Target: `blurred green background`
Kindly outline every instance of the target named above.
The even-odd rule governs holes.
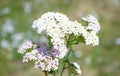
[[[77,20],[79,21],[81,17],[87,15],[87,14],[91,14],[98,18],[99,21],[101,25],[101,29],[98,35],[99,35],[100,41],[100,45],[95,47],[91,46],[87,46],[82,44],[75,46],[75,53],[73,59],[77,59],[77,61],[80,65],[82,72],[82,76],[120,76],[120,0],[0,0],[0,76],[43,76],[43,73],[38,69],[34,69],[34,64],[32,63],[22,63],[22,55],[21,55],[17,53],[17,49],[22,42],[23,40],[27,39],[38,40],[40,39],[38,35],[31,27],[33,20],[37,19],[39,17],[44,13],[50,11],[56,12],[60,12],[66,14],[70,19],[71,20]],[[63,75],[66,76],[66,73]]]

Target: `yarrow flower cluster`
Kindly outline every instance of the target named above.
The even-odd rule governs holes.
[[[51,37],[51,42],[53,43],[53,47],[58,50],[59,50],[60,54],[59,57],[60,59],[64,57],[67,51],[67,50],[64,40],[65,34],[71,34],[73,33],[75,35],[82,35],[84,38],[87,45],[91,44],[96,45],[100,44],[99,43],[99,40],[96,34],[99,30],[100,28],[99,24],[96,19],[92,16],[90,15],[82,18],[83,21],[87,21],[89,23],[88,27],[81,26],[83,25],[81,24],[76,21],[70,21],[67,16],[59,13],[49,12],[44,14],[41,17],[34,21],[32,27],[37,30],[38,33],[40,33],[44,32]],[[93,31],[90,31],[92,32],[87,31],[88,29]]]
[[[87,16],[81,18],[82,20],[87,22],[88,24],[88,26],[84,28],[86,28],[86,30],[90,30],[96,32],[94,33],[98,33],[100,29],[100,25],[96,18],[91,15],[87,15]]]
[[[26,51],[27,50],[33,47],[33,43],[29,40],[28,40],[24,41],[24,43],[20,46],[22,47],[19,47],[18,53],[24,54]]]
[[[48,48],[47,44],[44,43],[35,44],[35,43],[34,44],[31,42],[30,41],[25,41],[24,45],[21,45],[21,46],[18,51],[19,53],[23,54],[23,51],[25,54],[23,58],[23,62],[29,62],[29,61],[34,61],[35,62],[35,68],[40,68],[42,71],[51,71],[51,70],[57,70],[58,69],[58,65],[60,64],[58,63],[58,58],[55,58],[55,57],[53,58],[54,55],[58,55],[59,53],[57,53],[57,50],[55,51],[55,49],[52,49],[51,51]],[[33,48],[32,47],[30,47],[30,44],[33,46]],[[26,49],[23,48],[25,45]],[[32,50],[28,50],[28,48]],[[28,42],[30,43],[29,45]],[[23,48],[23,49],[22,48]],[[55,53],[56,52],[56,53]]]
[[[40,33],[44,32],[51,37],[51,41],[53,45],[54,48],[58,50],[59,50],[60,53],[58,57],[60,58],[60,59],[64,57],[67,51],[67,49],[63,39],[64,39],[65,33],[62,33],[64,32],[60,30],[63,29],[61,27],[68,24],[65,23],[69,21],[67,17],[67,16],[64,15],[59,13],[48,12],[48,13],[43,14],[41,17],[34,21],[32,27],[37,30],[38,33]]]
[[[88,23],[87,24],[87,26],[83,26],[85,25],[76,21],[71,21],[66,15],[59,13],[49,12],[42,15],[42,16],[33,22],[32,28],[36,30],[38,34],[45,34],[49,42],[48,44],[44,42],[41,42],[37,44],[30,41],[29,40],[23,43],[20,48],[19,47],[18,53],[24,54],[23,61],[24,62],[34,61],[35,63],[35,68],[39,68],[43,71],[49,71],[58,70],[59,66],[59,61],[66,56],[66,54],[69,50],[69,46],[71,45],[75,45],[73,44],[68,45],[68,41],[70,42],[70,40],[66,40],[65,39],[71,35],[73,34],[74,36],[75,37],[81,36],[83,38],[86,45],[90,45],[90,44],[94,46],[97,45],[99,45],[99,39],[97,35],[100,29],[100,26],[96,18],[91,15],[86,16],[82,18],[81,17],[82,22]],[[72,65],[77,69],[75,69],[77,73],[77,74],[81,75],[81,71],[79,65],[76,63],[69,63]],[[74,40],[75,38],[73,38],[73,39]]]

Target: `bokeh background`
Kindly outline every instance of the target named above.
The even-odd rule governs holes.
[[[75,46],[75,54],[73,55],[71,60],[73,60],[77,59],[77,61],[80,65],[82,71],[82,75],[80,76],[120,76],[120,0],[0,0],[0,76],[44,76],[42,72],[38,69],[34,69],[34,64],[32,63],[22,63],[22,55],[18,54],[17,51],[18,47],[19,47],[23,40],[29,39],[38,40],[39,42],[39,36],[31,27],[33,20],[37,19],[39,17],[44,13],[50,11],[56,12],[60,12],[66,14],[70,19],[71,20],[80,20],[80,18],[88,14],[91,14],[95,16],[99,21],[101,25],[101,29],[98,35],[100,39],[100,45],[95,47],[91,46],[87,46],[83,44],[82,44]],[[66,73],[63,75],[66,76]]]

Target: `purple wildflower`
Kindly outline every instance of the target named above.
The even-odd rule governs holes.
[[[50,56],[50,53],[49,48],[46,43],[42,42],[41,41],[38,45],[37,43],[37,48],[39,53],[44,56]]]
[[[52,48],[51,53],[52,51],[52,56],[55,57],[59,57],[60,53],[60,51],[54,48]]]

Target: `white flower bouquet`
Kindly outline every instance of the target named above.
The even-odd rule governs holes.
[[[99,45],[99,39],[97,35],[100,29],[100,26],[96,18],[91,15],[86,16],[81,18],[81,22],[75,21],[71,21],[66,15],[59,13],[49,12],[42,15],[42,16],[33,22],[32,28],[40,34],[44,35],[47,39],[47,41],[35,42],[29,40],[25,41],[19,48],[17,53],[24,54],[23,58],[23,62],[27,62],[32,61],[35,63],[34,67],[40,69],[45,73],[45,76],[48,76],[49,73],[51,73],[55,76],[57,74],[55,73],[60,73],[60,76],[64,75],[63,74],[64,69],[68,69],[68,72],[69,76],[72,76],[76,74],[81,75],[81,71],[79,65],[75,62],[70,62],[68,58],[69,58],[70,53],[74,51],[73,46],[74,45],[81,43],[85,43],[87,45],[92,45],[94,46]]]

